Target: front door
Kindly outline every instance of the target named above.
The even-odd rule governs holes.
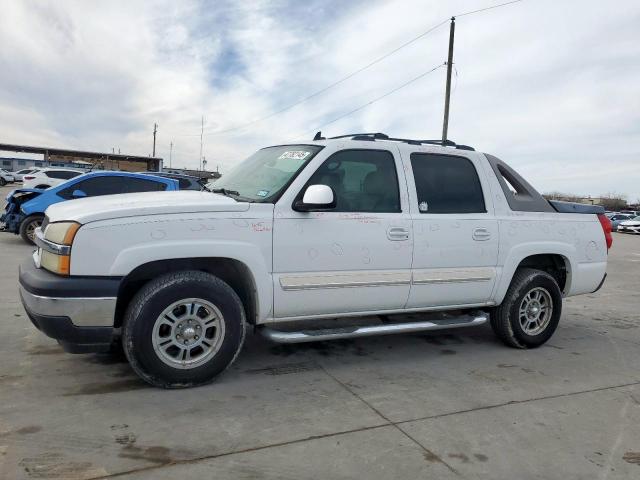
[[[373,149],[369,142],[353,142],[354,149],[334,151],[329,147],[318,155],[304,172],[307,178],[299,178],[276,205],[274,216],[273,268],[275,317],[282,318],[309,316],[325,316],[334,314],[403,309],[409,294],[413,243],[404,176],[397,150]],[[332,187],[337,205],[328,211],[316,212],[298,212],[292,209],[293,201],[302,197],[307,186],[321,184]]]
[[[476,156],[448,155],[414,151],[402,160],[407,164],[409,192],[414,235],[413,278],[407,308],[476,305],[489,301],[495,281],[498,250],[498,223],[493,214],[489,186],[482,183],[478,174],[481,165]]]

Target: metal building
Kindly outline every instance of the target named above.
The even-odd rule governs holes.
[[[39,159],[18,158],[0,155],[0,168],[9,171],[14,171],[31,167],[39,167],[60,166],[87,169],[95,169],[133,171],[160,171],[162,167],[162,158],[120,154],[83,151],[66,149],[8,144],[0,144],[0,152],[27,153],[43,156]]]

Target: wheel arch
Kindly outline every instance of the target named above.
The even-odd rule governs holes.
[[[219,278],[229,285],[239,296],[243,304],[247,320],[251,325],[256,323],[261,311],[260,300],[256,280],[250,268],[242,261],[226,257],[194,257],[190,258],[181,258],[157,260],[148,262],[138,266],[122,279],[117,298],[114,327],[122,327],[122,322],[127,308],[133,297],[147,282],[164,274],[184,270],[191,270],[207,272]]]
[[[511,283],[516,271],[522,267],[533,268],[547,272],[555,278],[564,297],[571,291],[573,266],[575,265],[575,249],[565,244],[542,245],[537,248],[523,248],[513,251],[504,265],[501,278],[496,287],[496,291],[494,297],[497,304],[501,304]]]

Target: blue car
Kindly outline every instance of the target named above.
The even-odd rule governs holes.
[[[153,191],[172,191],[179,190],[179,182],[173,179],[144,174],[110,171],[101,171],[84,174],[76,177],[55,187],[44,189],[15,189],[6,198],[7,203],[4,214],[0,218],[0,222],[4,223],[3,230],[20,235],[26,243],[33,244],[34,230],[41,225],[44,218],[44,212],[52,204],[74,199],[94,196]]]

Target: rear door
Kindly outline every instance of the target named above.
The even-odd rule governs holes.
[[[409,195],[414,237],[414,245],[411,292],[406,308],[483,304],[489,300],[495,282],[498,251],[498,223],[493,214],[489,187],[483,177],[480,161],[474,154],[464,155],[453,150],[451,155],[425,149],[412,151],[408,148],[402,152],[408,176]]]

